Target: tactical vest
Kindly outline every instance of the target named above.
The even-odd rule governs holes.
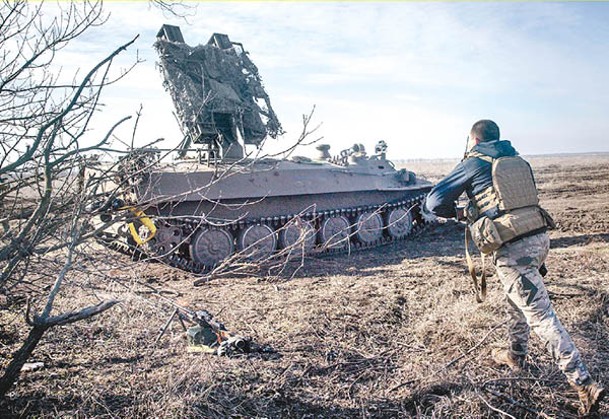
[[[492,164],[492,185],[474,196],[470,203],[474,208],[474,215],[470,221],[469,227],[473,241],[482,253],[489,254],[506,243],[527,235],[543,231],[552,222],[547,212],[540,208],[537,190],[530,165],[519,156],[493,158],[475,151],[467,154],[466,158],[479,158]],[[484,214],[495,214],[491,218]]]

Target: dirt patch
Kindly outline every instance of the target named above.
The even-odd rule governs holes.
[[[150,417],[498,417],[501,410],[515,417],[538,417],[540,413],[560,417],[575,417],[576,397],[537,338],[532,338],[529,368],[516,376],[488,361],[491,347],[504,345],[504,301],[498,282],[491,277],[487,302],[476,304],[463,260],[463,226],[451,221],[433,226],[409,241],[369,251],[308,261],[293,278],[246,277],[217,279],[199,287],[192,287],[193,276],[159,265],[124,261],[129,267],[115,272],[116,281],[92,284],[86,292],[74,282],[70,299],[59,300],[59,307],[69,307],[75,299],[95,301],[101,295],[113,295],[123,300],[120,306],[92,320],[50,331],[34,354],[35,361],[43,361],[46,367],[23,375],[20,381],[0,407],[1,416]],[[609,157],[580,160],[567,157],[532,160],[543,204],[555,217],[560,227],[551,233],[552,243],[546,283],[560,317],[580,349],[595,378],[609,382],[609,234]],[[155,347],[154,342],[172,308],[145,291],[146,282],[186,306],[210,310],[232,330],[253,337],[258,343],[271,345],[282,355],[278,359],[240,358],[230,359],[186,352],[186,343],[180,325],[175,321]],[[26,330],[21,318],[4,309],[0,314],[0,354],[3,366]],[[407,167],[432,179],[448,173],[454,162],[446,162],[424,169],[411,162]],[[609,415],[606,405],[601,413]]]

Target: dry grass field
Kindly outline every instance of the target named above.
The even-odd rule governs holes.
[[[59,309],[72,307],[80,301],[116,296],[122,304],[92,320],[50,330],[34,353],[33,361],[42,361],[45,368],[23,374],[17,385],[0,406],[0,417],[289,417],[306,418],[399,417],[576,417],[576,397],[536,336],[532,338],[528,367],[519,376],[496,366],[488,359],[491,349],[505,344],[504,300],[497,278],[490,277],[488,298],[483,304],[476,304],[464,261],[463,225],[452,221],[432,225],[408,241],[372,250],[308,260],[294,275],[218,278],[198,287],[192,287],[193,276],[158,264],[135,262],[109,252],[108,266],[97,266],[116,280],[98,281],[94,278],[74,278],[63,291],[69,297],[58,300]],[[551,234],[552,242],[546,283],[559,316],[575,340],[594,377],[609,386],[609,155],[531,158],[544,205],[560,224]],[[155,346],[155,338],[173,310],[152,292],[150,286],[189,308],[209,310],[231,330],[275,349],[279,355],[266,360],[259,356],[228,358],[189,352],[180,323],[174,322]],[[26,332],[22,318],[0,309],[0,362],[3,367],[18,341]],[[404,162],[410,169],[435,181],[450,171],[455,161],[431,162]],[[609,416],[609,402],[601,407],[601,415]]]

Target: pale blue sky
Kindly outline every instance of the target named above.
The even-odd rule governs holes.
[[[63,55],[66,71],[77,64],[85,69],[121,43],[140,33],[136,46],[123,55],[117,65],[124,66],[138,55],[146,60],[119,84],[108,89],[103,100],[107,105],[94,124],[100,131],[120,117],[134,113],[142,102],[144,107],[137,138],[140,144],[161,136],[167,139],[167,148],[181,139],[169,96],[162,88],[160,75],[155,66],[156,54],[152,47],[157,31],[163,23],[180,25],[187,44],[205,43],[213,32],[227,33],[233,41],[242,42],[260,71],[274,107],[287,133],[284,142],[291,142],[300,132],[302,115],[316,105],[314,122],[322,124],[318,132],[336,153],[356,142],[372,148],[380,138],[388,142],[391,159],[460,157],[470,125],[480,118],[492,118],[501,126],[504,139],[510,139],[523,154],[609,151],[606,138],[609,127],[609,12],[609,2],[501,2],[390,2],[252,3],[196,3],[196,14],[186,22],[164,14],[144,2],[109,2],[104,5],[110,16],[108,22],[77,40]],[[123,129],[120,135],[127,139],[131,134]],[[272,150],[282,148],[274,143]]]

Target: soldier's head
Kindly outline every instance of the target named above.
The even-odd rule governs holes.
[[[491,120],[480,120],[473,125],[470,132],[470,138],[476,140],[479,142],[484,142],[495,141],[500,139],[500,130],[497,124]]]
[[[494,122],[490,120],[480,120],[473,125],[471,129],[467,140],[466,153],[470,151],[473,147],[482,142],[485,142],[499,140],[500,136],[499,126]]]

